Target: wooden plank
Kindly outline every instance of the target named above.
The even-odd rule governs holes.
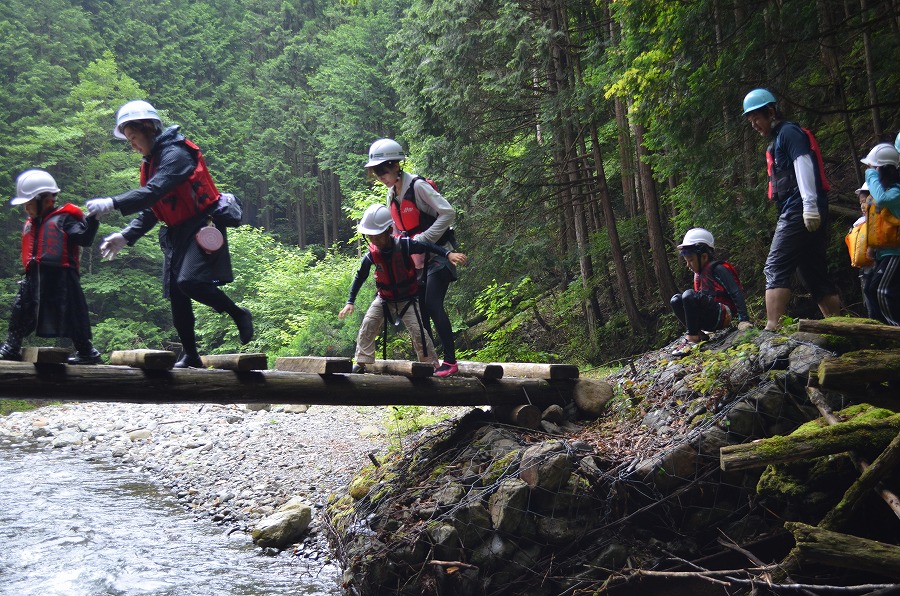
[[[289,372],[299,372],[321,374],[350,373],[352,369],[352,363],[349,358],[339,357],[325,357],[304,356],[300,357],[280,357],[276,359],[275,368],[277,370]]]
[[[65,348],[49,347],[27,347],[22,350],[22,361],[35,364],[66,364],[71,351]]]
[[[900,328],[876,322],[865,322],[859,319],[843,320],[837,319],[817,320],[799,319],[798,324],[798,330],[800,331],[824,334],[840,335],[854,337],[862,337],[875,340],[889,340],[900,341]]]
[[[503,372],[505,377],[514,377],[535,378],[551,380],[566,379],[575,379],[579,377],[579,371],[577,366],[569,364],[524,363],[502,363]]]
[[[434,372],[433,366],[429,363],[404,360],[375,360],[375,362],[367,365],[367,372],[385,375],[398,375],[410,378],[425,378],[433,376]]]
[[[218,369],[237,371],[241,371],[264,370],[268,368],[268,364],[266,354],[262,353],[240,353],[236,354],[206,355],[200,357],[204,367]]]
[[[458,406],[517,405],[530,402],[540,408],[572,399],[566,385],[552,384],[545,380],[521,378],[484,383],[476,379],[459,377],[439,378],[409,378],[393,375],[324,375],[265,370],[246,372],[204,369],[142,370],[127,367],[106,365],[37,367],[29,363],[0,361],[0,399],[50,399],[61,401],[123,402],[140,403],[201,403],[234,404],[261,403],[327,405],[413,405]]]
[[[122,365],[147,370],[166,370],[171,369],[176,361],[176,354],[170,351],[160,350],[137,349],[133,350],[113,351],[110,357],[110,364],[115,365]]]
[[[504,375],[503,365],[496,363],[486,363],[470,361],[458,361],[459,371],[457,374],[461,376],[478,378],[484,380],[494,380],[502,378]]]

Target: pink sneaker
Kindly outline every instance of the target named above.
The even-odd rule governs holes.
[[[457,363],[451,363],[443,362],[435,371],[435,375],[441,377],[445,377],[453,375],[458,373],[459,368]]]

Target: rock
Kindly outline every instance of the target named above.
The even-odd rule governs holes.
[[[312,519],[312,508],[299,497],[294,497],[274,513],[258,522],[256,526],[251,533],[254,543],[263,548],[276,548],[282,550],[286,547],[296,542],[307,529]]]
[[[512,533],[521,523],[527,511],[529,494],[529,487],[524,481],[514,478],[507,478],[502,481],[496,492],[489,497],[488,506],[493,527],[498,531]]]
[[[613,398],[613,388],[605,380],[583,379],[580,378],[575,381],[575,386],[573,392],[574,401],[580,411],[588,418],[599,418],[603,414],[606,404]]]
[[[549,441],[528,448],[523,453],[519,468],[519,477],[532,489],[539,488],[554,491],[565,485],[572,470],[572,464],[565,450],[565,445],[559,441]]]
[[[289,404],[281,407],[281,411],[288,413],[293,413],[297,414],[306,413],[309,409],[309,405],[299,404]]]
[[[244,405],[244,410],[254,412],[261,411],[271,411],[272,406],[271,404],[253,403],[249,403]]]
[[[52,447],[57,448],[82,445],[83,437],[80,432],[70,431],[64,431],[63,433],[55,437],[51,442]]]
[[[556,424],[559,424],[565,420],[565,414],[563,409],[560,405],[553,404],[545,409],[542,414],[542,420]]]
[[[131,441],[144,440],[151,438],[152,432],[148,429],[140,429],[128,433],[128,437]]]

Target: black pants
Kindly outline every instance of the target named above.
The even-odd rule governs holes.
[[[8,328],[6,343],[15,350],[20,349],[24,338],[33,333],[41,337],[70,337],[77,352],[88,352],[93,348],[92,335],[87,306],[80,284],[78,272],[67,268],[40,266],[27,273],[25,278],[19,282],[19,288],[12,306]]]
[[[422,307],[422,313],[423,325],[430,335],[432,321],[443,348],[445,362],[456,363],[455,345],[451,323],[444,307],[444,300],[450,284],[454,276],[448,267],[442,267],[433,271],[428,271],[424,277],[420,291],[420,303]]]
[[[687,335],[699,335],[702,330],[717,330],[723,326],[723,305],[709,296],[690,289],[683,293],[673,295],[670,302],[675,315],[687,327]]]
[[[877,260],[865,289],[865,294],[868,300],[867,304],[870,308],[870,316],[887,324],[896,326],[900,325],[900,256],[883,256]]]
[[[195,318],[192,305],[193,300],[210,307],[219,313],[226,312],[232,316],[238,314],[239,308],[216,284],[203,282],[185,281],[177,283],[170,279],[169,296],[174,327],[182,343],[184,352],[190,354],[197,354],[195,330]]]

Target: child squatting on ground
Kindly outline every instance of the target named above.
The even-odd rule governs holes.
[[[10,205],[22,205],[28,217],[22,231],[22,263],[25,273],[12,307],[7,338],[0,348],[0,358],[7,360],[20,360],[23,339],[33,333],[40,337],[70,337],[77,352],[68,358],[68,364],[98,364],[102,355],[92,346],[92,336],[86,301],[80,282],[80,247],[92,245],[100,222],[94,217],[85,217],[81,208],[69,202],[57,208],[55,201],[60,190],[52,176],[44,170],[34,169],[21,173],[17,179],[16,196],[11,200]]]
[[[368,277],[371,267],[375,266],[375,280],[377,292],[364,317],[358,336],[353,372],[366,373],[366,365],[373,363],[377,337],[385,320],[396,323],[401,320],[409,331],[418,361],[430,363],[437,368],[439,361],[435,354],[432,340],[423,327],[420,309],[416,296],[419,291],[415,265],[411,255],[432,252],[447,258],[455,265],[463,265],[467,259],[465,254],[452,251],[428,242],[393,236],[392,215],[385,205],[372,205],[365,212],[360,221],[358,229],[370,242],[369,250],[362,260],[351,287],[347,303],[338,315],[341,320],[354,311],[354,304],[357,294]],[[445,376],[439,369],[435,374]]]
[[[694,273],[694,287],[672,297],[671,304],[676,317],[686,326],[687,332],[671,354],[678,356],[686,355],[701,341],[707,340],[708,336],[702,330],[713,331],[727,328],[736,315],[738,322],[738,329],[742,331],[751,328],[744,293],[736,270],[729,262],[713,260],[715,245],[713,236],[707,229],[693,228],[686,233],[682,242],[678,247],[688,266]]]

